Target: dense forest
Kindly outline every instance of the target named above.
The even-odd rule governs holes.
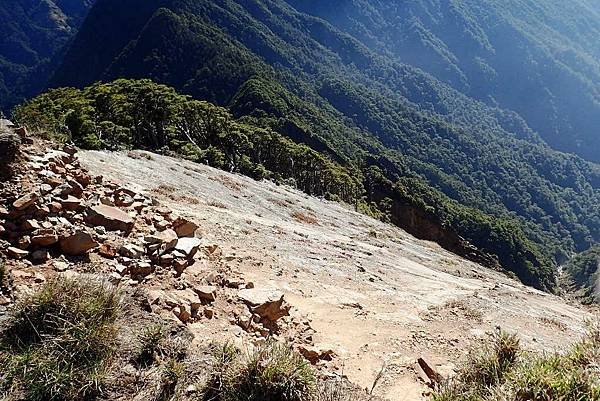
[[[512,1],[522,15],[508,17],[493,1],[441,2],[342,1],[334,14],[326,2],[270,0],[128,0],[97,0],[50,81],[52,87],[78,87],[48,93],[14,114],[19,118],[34,112],[41,118],[48,112],[65,125],[53,126],[88,147],[140,146],[155,149],[164,148],[232,171],[279,180],[290,180],[309,193],[340,199],[404,227],[416,235],[432,237],[449,248],[470,252],[460,244],[464,237],[508,269],[516,272],[524,281],[545,289],[554,287],[553,267],[600,241],[600,165],[550,148],[546,143],[565,150],[580,151],[551,140],[550,132],[560,132],[561,138],[587,151],[594,149],[596,135],[580,124],[593,124],[595,117],[585,117],[596,108],[595,66],[590,55],[598,48],[575,46],[574,65],[543,57],[554,50],[549,44],[579,38],[587,45],[595,33],[592,23],[597,16],[597,6],[584,16],[577,11],[592,6],[580,0],[561,10],[574,20],[564,24],[551,3],[535,8],[530,0]],[[226,142],[180,137],[185,127],[173,123],[153,125],[143,134],[128,122],[129,106],[104,106],[93,91],[107,88],[93,84],[98,81],[108,82],[120,78],[147,79],[175,88],[174,99],[186,94],[222,111],[233,126]],[[488,31],[502,22],[510,28],[532,18],[561,32],[564,38],[554,38],[549,27],[546,43],[520,29],[514,34]],[[293,160],[294,169],[302,164],[293,157],[311,151],[310,163],[326,163],[325,178],[286,169],[282,160]],[[440,49],[455,65],[455,70],[417,55],[421,48],[406,48],[410,45]],[[532,67],[554,62],[574,73],[555,82]],[[509,92],[520,98],[527,93],[527,104],[540,110],[523,110],[504,94]],[[552,84],[578,87],[577,102]],[[521,55],[509,52],[499,41],[505,41],[528,53],[523,65]],[[483,70],[497,78],[486,87],[476,81]],[[436,227],[417,229],[417,222],[432,221],[445,233],[434,235]],[[397,40],[413,30],[424,35],[422,40]],[[481,60],[480,70],[469,69],[468,53]],[[528,113],[548,117],[548,126],[539,125]],[[480,13],[495,23],[479,26]],[[460,43],[445,43],[448,37],[460,37]],[[504,71],[514,64],[511,74]]]
[[[553,148],[576,153],[590,160],[600,162],[600,44],[600,9],[596,2],[574,1],[566,2],[527,0],[474,0],[450,1],[344,0],[333,2],[314,0],[288,0],[297,9],[323,18],[381,54],[422,69],[461,92],[490,105],[517,111]]]
[[[590,302],[600,302],[600,297],[598,296],[600,273],[600,245],[596,245],[572,258],[565,266],[565,271],[572,280],[576,288],[582,289],[584,299]]]
[[[1,0],[0,5],[0,24],[2,31],[0,38],[0,110],[6,110],[27,97],[35,94],[44,89],[54,69],[60,63],[61,55],[69,41],[76,33],[94,0]]]

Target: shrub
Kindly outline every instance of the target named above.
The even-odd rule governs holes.
[[[216,353],[212,376],[205,394],[205,400],[226,401],[304,401],[311,400],[315,393],[316,380],[312,369],[306,360],[286,346],[274,343],[269,343],[247,354],[243,354],[230,345],[225,345]]]
[[[567,354],[546,354],[542,355],[520,351],[517,337],[503,333],[496,336],[492,345],[484,346],[482,351],[471,353],[467,362],[454,379],[444,384],[431,398],[435,401],[510,401],[595,400],[600,399],[600,330],[597,326],[590,329],[586,337],[574,345]]]
[[[73,400],[85,398],[99,391],[101,381],[113,352],[116,335],[115,322],[120,310],[120,293],[110,285],[91,279],[84,280],[60,278],[49,282],[36,294],[18,305],[0,332],[0,362],[4,368],[0,376],[0,391],[22,393],[27,400]]]

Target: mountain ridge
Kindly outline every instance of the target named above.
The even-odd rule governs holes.
[[[385,52],[397,59],[422,69],[470,96],[501,107],[514,110],[524,116],[534,130],[538,131],[550,145],[560,150],[577,153],[593,161],[599,161],[597,150],[600,145],[597,130],[600,68],[598,43],[600,13],[581,1],[568,3],[547,1],[542,3],[526,0],[513,0],[507,3],[490,0],[478,0],[459,3],[450,1],[418,2],[405,2],[348,0],[332,7],[321,2],[290,0],[291,4],[301,10],[314,13],[347,31],[380,52]]]
[[[0,109],[7,109],[22,101],[26,98],[37,94],[47,86],[49,77],[61,61],[61,55],[70,40],[76,33],[78,28],[95,0],[7,0],[0,3],[0,24],[4,28],[3,35],[0,39]]]

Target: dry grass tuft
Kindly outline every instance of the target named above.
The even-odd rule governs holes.
[[[110,285],[94,279],[78,280],[60,278],[49,282],[37,293],[20,304],[14,311],[0,332],[0,364],[4,367],[0,376],[0,390],[8,396],[18,394],[26,400],[77,400],[92,396],[98,392],[109,361],[114,351],[116,332],[115,322],[119,314],[121,301],[120,293]]]
[[[314,373],[307,361],[288,347],[277,343],[270,343],[245,354],[230,345],[223,346],[216,353],[212,376],[206,391],[206,400],[225,401],[305,401],[311,400],[315,392],[316,380]]]
[[[295,219],[296,221],[307,224],[314,225],[318,224],[318,221],[314,214],[310,213],[305,213],[298,211],[294,211],[291,215],[291,217]]]
[[[516,336],[503,333],[497,334],[492,342],[481,349],[471,353],[468,360],[456,377],[441,386],[431,399],[435,401],[507,401],[600,400],[600,328],[596,326],[591,328],[587,336],[579,342],[566,354],[536,354],[522,351]]]

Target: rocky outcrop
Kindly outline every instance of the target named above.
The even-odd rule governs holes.
[[[147,309],[163,318],[174,320],[181,325],[220,319],[235,328],[237,333],[258,342],[270,337],[287,336],[301,326],[302,336],[292,336],[307,347],[311,345],[310,326],[290,317],[291,306],[285,302],[283,292],[254,288],[254,284],[245,280],[242,274],[230,268],[231,258],[223,254],[218,244],[208,243],[200,237],[200,225],[185,216],[179,215],[155,199],[98,176],[91,176],[79,163],[76,149],[68,145],[59,149],[47,149],[48,142],[24,148],[22,169],[13,179],[2,184],[0,192],[0,258],[7,258],[8,276],[14,278],[16,291],[27,291],[55,275],[73,275],[90,272],[106,276],[112,283],[135,287],[148,292]],[[13,302],[12,294],[0,287],[0,297],[5,305],[0,305],[0,310]]]

